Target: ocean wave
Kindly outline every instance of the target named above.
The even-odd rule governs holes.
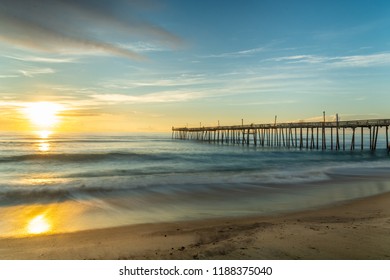
[[[44,153],[28,154],[11,156],[7,156],[0,158],[0,163],[3,162],[7,163],[12,162],[35,161],[48,161],[71,162],[107,161],[128,160],[134,159],[143,160],[167,160],[172,158],[168,155],[160,154],[156,155],[156,154],[121,152],[110,152],[108,153]]]
[[[362,178],[364,177],[373,178],[371,177],[378,178],[390,178],[390,167],[385,167],[380,165],[378,166],[365,167],[359,166],[340,167],[338,168],[331,168],[325,173],[332,177],[358,177]]]
[[[32,200],[36,199],[43,200],[60,200],[67,199],[84,194],[94,195],[101,194],[114,193],[120,191],[139,193],[157,192],[198,192],[201,190],[211,190],[217,188],[223,192],[234,189],[241,190],[245,188],[251,188],[268,187],[276,189],[288,185],[311,181],[316,182],[326,179],[323,175],[323,173],[313,172],[300,173],[286,172],[271,173],[267,172],[257,172],[253,170],[242,170],[242,172],[232,169],[204,170],[193,171],[185,170],[172,172],[168,170],[153,170],[149,171],[141,170],[123,170],[114,169],[98,172],[86,172],[69,174],[57,180],[51,180],[48,184],[47,180],[39,184],[28,184],[19,182],[4,184],[0,187],[0,201],[26,200]],[[66,178],[71,180],[61,180]]]

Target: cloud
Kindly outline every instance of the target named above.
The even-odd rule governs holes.
[[[390,53],[376,53],[378,54],[362,55],[350,56],[338,57],[334,58],[333,66],[344,67],[365,67],[381,65],[390,64]]]
[[[238,58],[251,56],[257,53],[264,51],[264,48],[252,48],[254,49],[240,50],[242,51],[224,53],[220,54],[213,54],[205,56],[202,57],[205,58]]]
[[[360,120],[362,120],[375,119],[380,117],[380,115],[376,113],[368,113],[366,114],[339,114],[339,121]],[[323,122],[323,115],[318,115],[320,116],[315,116],[303,119],[298,120],[294,120],[291,122]],[[337,119],[336,114],[331,114],[325,116],[326,121],[336,121]]]
[[[103,52],[134,59],[143,59],[142,55],[130,49],[122,47],[119,43],[128,43],[141,36],[155,39],[165,44],[176,46],[181,43],[180,39],[164,29],[148,21],[143,20],[136,14],[144,7],[141,1],[132,1],[118,0],[114,1],[70,0],[2,0],[0,4],[0,41],[6,42],[16,46],[33,50],[57,53],[80,53]]]
[[[285,61],[289,63],[320,63],[325,62],[329,60],[329,58],[315,55],[293,55],[295,56],[290,56],[280,57],[269,59],[269,60],[278,62],[282,62]]]
[[[26,102],[18,101],[11,100],[9,101],[0,100],[0,107],[15,108],[21,107],[25,107],[26,106]]]
[[[210,83],[210,80],[206,79],[205,75],[201,74],[182,74],[177,76],[171,77],[164,79],[155,78],[143,79],[139,78],[131,80],[132,79],[117,79],[101,83],[104,88],[117,89],[129,89],[141,87],[167,87],[190,86],[200,85]]]
[[[102,114],[103,113],[99,110],[95,109],[71,109],[73,110],[64,111],[59,113],[58,116],[63,117],[85,117],[98,116]]]
[[[268,61],[281,62],[292,63],[299,64],[297,63],[308,64],[321,64],[333,67],[368,67],[381,65],[390,64],[390,53],[377,53],[364,55],[346,56],[333,56],[335,57],[312,55],[298,55],[279,57],[268,59]]]
[[[0,75],[0,80],[2,78],[6,79],[7,78],[15,78],[20,76],[16,75]]]
[[[52,74],[56,71],[50,68],[31,68],[29,69],[23,70],[19,70],[20,73],[27,77],[33,77],[37,75],[44,74]]]
[[[28,62],[32,62],[51,63],[71,63],[77,61],[73,58],[54,58],[35,56],[15,56],[6,55],[2,56],[4,57],[16,60]]]
[[[163,91],[155,93],[148,94],[136,96],[132,95],[120,94],[94,94],[89,96],[100,101],[112,103],[124,103],[122,102],[129,103],[158,103],[177,102],[181,102],[196,99],[203,97],[203,94],[199,92],[194,92],[182,90],[175,91]]]
[[[121,44],[119,45],[125,49],[128,49],[137,53],[154,52],[168,51],[167,50],[167,48],[162,47],[162,46],[146,42],[142,42],[140,41],[138,42],[125,44]]]
[[[271,105],[290,104],[294,104],[298,102],[295,100],[278,100],[274,99],[276,100],[268,100],[257,102],[252,102],[236,103],[232,103],[227,105],[238,106],[254,106]]]

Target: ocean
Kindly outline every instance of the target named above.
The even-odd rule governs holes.
[[[0,138],[0,236],[22,236],[34,234],[56,233],[135,224],[229,217],[277,214],[321,207],[390,191],[390,156],[384,148],[374,151],[335,151],[307,150],[246,146],[241,145],[209,143],[172,139],[170,133],[163,134],[122,134],[118,135],[98,134],[91,135],[77,134],[52,135],[47,138],[40,138],[29,135],[2,134]],[[378,147],[384,147],[383,143],[378,143]]]

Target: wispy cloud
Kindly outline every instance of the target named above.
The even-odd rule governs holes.
[[[68,109],[70,110],[60,112],[58,115],[58,116],[63,117],[85,117],[98,116],[102,114],[101,110],[95,109]]]
[[[252,94],[256,94],[260,97],[256,105],[270,105],[275,104],[274,99],[268,100],[269,94],[285,92],[293,87],[300,87],[307,88],[312,86],[306,80],[313,77],[307,73],[294,74],[292,73],[270,73],[264,74],[264,70],[251,68],[247,69],[241,68],[241,71],[217,74],[195,74],[195,73],[169,77],[165,79],[131,80],[109,80],[105,81],[100,84],[101,88],[95,92],[87,95],[96,101],[114,104],[127,103],[135,104],[142,103],[166,103],[183,102],[201,99],[204,100],[218,98],[224,98],[230,96]],[[114,91],[108,94],[106,90]],[[292,99],[286,99],[288,104]],[[266,97],[263,102],[261,96]],[[135,95],[134,96],[134,92],[139,92]]]
[[[19,70],[20,73],[27,77],[33,77],[37,75],[46,74],[52,74],[56,72],[51,68],[29,68],[31,69],[27,69]]]
[[[204,96],[202,93],[183,90],[177,90],[173,91],[165,91],[137,96],[133,95],[119,94],[94,94],[89,96],[99,101],[101,101],[115,104],[116,103],[124,103],[122,102],[129,103],[159,103],[176,102],[180,102],[192,100],[200,98]]]
[[[26,106],[26,102],[21,101],[9,100],[0,100],[0,107],[15,108],[24,107]]]
[[[101,87],[112,89],[129,89],[141,87],[158,87],[162,88],[167,87],[192,86],[198,85],[205,84],[210,82],[210,80],[206,78],[204,74],[181,74],[179,75],[165,78],[165,79],[158,78],[140,79],[115,79],[111,80],[101,83]]]
[[[206,58],[235,58],[248,57],[256,54],[257,53],[264,51],[264,48],[254,48],[252,49],[242,50],[240,51],[223,53],[219,54],[214,54],[203,56],[201,57]]]
[[[267,100],[256,102],[237,103],[232,103],[227,105],[240,106],[254,106],[271,105],[289,104],[293,104],[298,102],[295,100],[278,100],[274,99],[276,100]]]
[[[142,42],[141,41],[137,42],[124,44],[121,44],[119,45],[125,49],[127,49],[137,53],[156,52],[166,51],[168,50],[167,48],[160,45],[154,44],[147,42]]]
[[[362,55],[350,56],[338,57],[334,58],[333,66],[346,67],[365,67],[381,65],[390,64],[390,53],[378,53],[376,54]]]
[[[15,78],[20,76],[16,75],[0,75],[0,80],[2,78],[6,79],[7,78]]]
[[[74,58],[55,58],[36,56],[19,56],[3,55],[3,57],[4,57],[20,61],[31,62],[51,63],[71,63],[76,61],[76,59]]]
[[[380,116],[379,114],[375,113],[368,113],[366,114],[339,114],[339,121],[358,120],[363,120],[379,118]],[[323,122],[323,115],[317,115],[319,116],[315,116],[303,119],[297,120],[293,120],[293,122]],[[328,121],[335,121],[338,119],[337,118],[336,114],[325,115],[325,120]]]
[[[292,63],[297,64],[301,63],[304,64],[321,64],[333,67],[366,67],[390,64],[390,53],[386,52],[384,53],[377,53],[364,55],[344,56],[336,56],[332,57],[328,56],[308,55],[298,55],[279,57],[268,59],[268,61]]]
[[[268,59],[269,60],[278,62],[282,62],[284,61],[288,63],[321,63],[329,61],[329,58],[315,55],[292,55],[294,56],[289,56],[279,57]]]
[[[142,55],[135,51],[122,47],[119,43],[128,43],[140,36],[147,36],[171,46],[176,46],[182,42],[179,38],[161,27],[139,17],[137,12],[146,7],[141,1],[132,1],[120,0],[112,1],[104,0],[99,2],[87,0],[70,0],[66,1],[58,0],[21,0],[17,1],[11,0],[2,0],[0,4],[0,41],[12,44],[19,47],[35,50],[58,53],[78,52],[79,53],[104,52],[133,59],[143,59]],[[130,12],[124,13],[117,12],[125,9]]]

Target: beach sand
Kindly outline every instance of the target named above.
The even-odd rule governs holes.
[[[169,259],[311,259],[390,259],[390,192],[380,195],[329,206],[325,208],[302,211],[295,213],[239,218],[225,218],[221,219],[140,225],[50,235],[0,239],[0,259]]]

